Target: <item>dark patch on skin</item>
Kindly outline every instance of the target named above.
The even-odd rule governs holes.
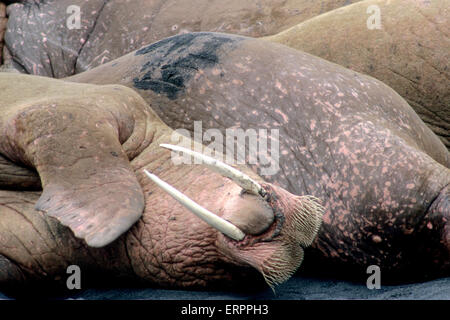
[[[189,33],[168,38],[157,42],[136,51],[135,55],[148,55],[149,60],[142,67],[140,71],[144,74],[140,77],[133,78],[134,87],[143,90],[151,90],[157,93],[164,93],[170,100],[175,100],[180,92],[184,91],[187,82],[201,69],[210,68],[219,63],[219,58],[218,51],[226,45],[231,49],[236,42],[244,40],[246,38],[210,33]]]

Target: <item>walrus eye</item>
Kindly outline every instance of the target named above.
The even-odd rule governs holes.
[[[265,190],[255,181],[247,175],[236,169],[218,160],[208,156],[183,147],[167,144],[161,144],[160,146],[174,151],[178,151],[183,152],[194,157],[201,161],[201,164],[206,166],[212,170],[224,176],[229,178],[237,184],[246,191],[255,195],[264,197],[266,194]]]
[[[145,174],[154,182],[165,191],[181,204],[189,210],[211,226],[224,234],[229,237],[237,241],[241,241],[245,237],[245,233],[233,224],[204,208],[176,189],[153,174],[144,169]]]

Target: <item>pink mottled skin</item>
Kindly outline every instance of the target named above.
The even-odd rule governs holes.
[[[239,122],[242,129],[278,129],[280,137],[280,171],[264,178],[296,194],[312,194],[324,200],[326,212],[319,236],[309,251],[312,257],[305,264],[315,271],[320,270],[365,279],[367,266],[374,264],[381,266],[385,280],[408,281],[450,275],[449,221],[448,194],[450,156],[445,147],[420,119],[410,106],[394,91],[379,81],[305,53],[265,41],[228,35],[219,36],[228,39],[217,51],[216,63],[210,66],[202,67],[186,80],[175,97],[168,97],[165,93],[143,88],[136,88],[131,79],[142,78],[146,70],[152,70],[154,76],[176,61],[193,52],[200,56],[202,45],[207,37],[217,38],[218,34],[202,33],[183,45],[177,42],[176,51],[169,51],[171,41],[179,41],[177,37],[171,38],[159,50],[167,50],[163,58],[156,49],[142,54],[132,53],[116,60],[114,65],[107,64],[73,77],[71,81],[95,83],[119,83],[136,89],[144,99],[151,102],[155,111],[171,128],[184,128],[193,131],[193,121],[202,121],[203,129],[217,128],[223,131]],[[183,74],[184,69],[175,69],[171,72]],[[212,89],[207,85],[208,81],[216,84]],[[232,81],[237,78],[242,80],[243,84]]]

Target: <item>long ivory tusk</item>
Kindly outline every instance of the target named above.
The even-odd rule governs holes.
[[[153,174],[144,169],[144,171],[149,178],[170,195],[181,204],[201,219],[207,223],[212,227],[216,229],[234,240],[239,241],[243,239],[245,235],[241,230],[231,223],[224,219],[207,210],[176,189]]]
[[[261,186],[247,175],[236,169],[218,160],[211,157],[186,148],[178,146],[167,144],[161,144],[160,146],[171,150],[183,152],[187,154],[191,155],[198,159],[202,161],[202,164],[207,166],[212,170],[224,176],[229,178],[245,190],[254,194],[264,196],[265,193]]]

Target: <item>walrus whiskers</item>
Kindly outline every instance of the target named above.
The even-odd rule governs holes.
[[[227,236],[237,241],[241,241],[245,237],[245,233],[243,232],[233,224],[209,211],[201,206],[185,195],[170,185],[153,174],[144,169],[144,171],[149,178],[181,204],[201,219],[207,223],[212,227],[216,229]]]
[[[229,178],[245,190],[250,193],[260,196],[264,197],[266,193],[262,187],[258,183],[252,179],[247,175],[236,169],[218,160],[211,157],[186,148],[178,146],[167,144],[160,144],[160,146],[171,150],[176,151],[183,152],[196,158],[202,162],[201,164],[206,166],[212,170],[228,178]]]

